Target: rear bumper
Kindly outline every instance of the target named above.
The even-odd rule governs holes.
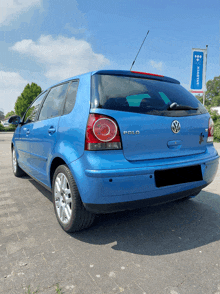
[[[218,168],[219,157],[212,147],[211,150],[204,155],[188,158],[183,158],[172,159],[168,162],[157,161],[158,164],[153,165],[152,162],[145,161],[140,163],[128,162],[120,151],[116,152],[112,152],[114,157],[109,153],[86,153],[78,160],[73,162],[69,165],[77,184],[81,197],[83,203],[86,209],[95,213],[105,213],[118,211],[162,203],[172,201],[189,196],[195,196],[206,186],[212,182],[214,178]],[[155,180],[155,171],[201,165],[202,180],[178,184],[162,187],[157,187]]]
[[[85,208],[89,211],[93,213],[100,214],[109,213],[127,210],[131,210],[144,207],[157,205],[160,204],[175,201],[184,198],[192,196],[196,196],[201,190],[203,188],[209,184],[205,184],[205,185],[185,191],[177,192],[172,194],[160,196],[152,198],[148,198],[134,201],[122,202],[118,203],[102,204],[93,204],[83,203]]]

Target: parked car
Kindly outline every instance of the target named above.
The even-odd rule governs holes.
[[[2,121],[2,125],[5,127],[7,127],[11,124],[8,123],[8,120],[4,121]]]
[[[56,84],[41,93],[29,107],[22,119],[16,116],[10,118],[9,123],[18,125],[11,142],[13,172],[16,177],[22,176],[24,171],[46,188],[52,192],[56,216],[63,229],[68,232],[73,232],[89,227],[92,223],[96,213],[106,213],[119,211],[172,201],[197,195],[201,190],[213,181],[218,168],[219,156],[213,145],[213,122],[204,106],[176,80],[164,76],[131,71],[101,70],[71,78]]]

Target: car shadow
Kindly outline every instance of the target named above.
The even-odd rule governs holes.
[[[49,201],[53,202],[52,195],[52,193],[45,188],[40,184],[29,176],[30,175],[26,175],[21,178],[26,179],[28,179],[30,183],[44,195]]]
[[[220,199],[219,195],[202,191],[197,197],[189,200],[175,202],[137,210],[97,216],[95,224],[90,228],[81,232],[70,234],[73,237],[83,242],[100,245],[112,243],[112,249],[122,251],[129,252],[135,254],[150,255],[150,256],[171,254],[189,250],[203,246],[216,241],[220,241]]]
[[[113,250],[123,251],[135,254],[148,255],[153,256],[171,254],[189,250],[203,246],[220,240],[220,195],[203,191],[197,197],[187,200],[181,200],[170,203],[134,210],[102,215],[97,215],[93,226],[80,232],[69,234],[72,237],[78,240],[89,244],[102,245],[111,244]],[[30,182],[47,198],[52,202],[52,193],[27,176]]]

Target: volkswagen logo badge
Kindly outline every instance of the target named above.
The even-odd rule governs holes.
[[[176,120],[174,121],[173,121],[171,125],[171,130],[174,132],[172,133],[176,133],[175,134],[179,132],[181,127],[180,123]]]

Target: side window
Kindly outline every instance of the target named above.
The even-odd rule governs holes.
[[[68,90],[66,99],[65,104],[64,110],[64,114],[67,114],[71,112],[74,107],[76,99],[77,90],[78,86],[78,81],[73,81]]]
[[[59,116],[62,114],[63,106],[65,99],[67,89],[69,85],[69,83],[66,83],[55,87],[51,89],[46,99],[45,100],[39,116],[39,120],[43,120],[54,117]]]
[[[36,121],[37,114],[41,104],[46,95],[47,95],[48,91],[46,92],[45,92],[39,96],[29,108],[26,113],[23,121],[26,123],[32,122]]]

